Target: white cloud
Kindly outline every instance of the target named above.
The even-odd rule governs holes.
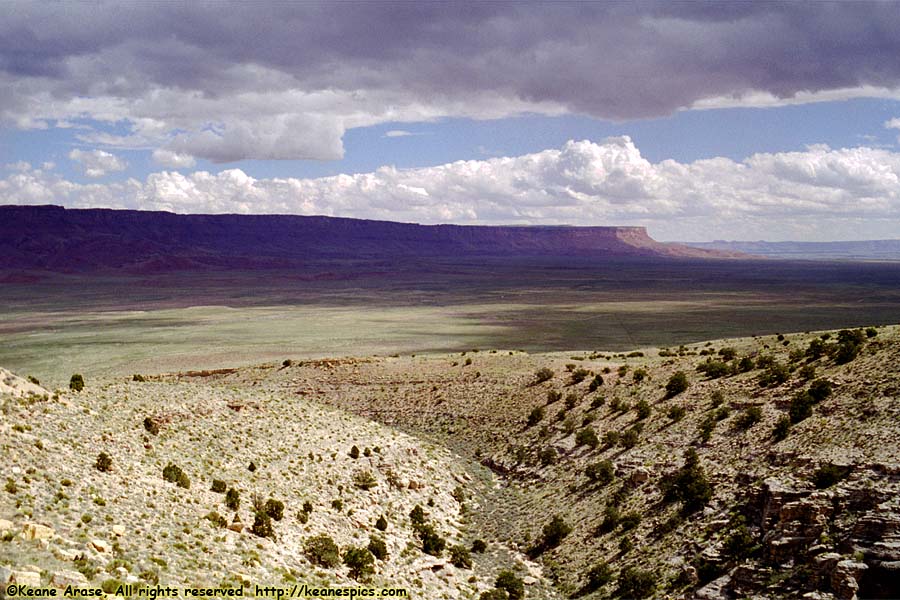
[[[196,165],[196,161],[193,156],[186,154],[182,154],[161,148],[159,148],[153,151],[152,156],[153,160],[158,164],[165,167],[180,169],[186,168],[190,168]]]
[[[889,120],[884,123],[884,127],[890,129],[900,129],[900,118],[895,117]]]
[[[80,164],[85,175],[92,178],[104,177],[107,173],[121,171],[126,169],[128,164],[124,159],[110,153],[100,150],[85,151],[75,148],[67,155],[70,159]]]
[[[26,172],[31,170],[32,166],[29,162],[25,161],[16,161],[18,162],[6,164],[5,167],[8,170],[22,172]]]
[[[505,224],[644,225],[659,239],[705,240],[718,239],[856,239],[897,238],[900,218],[900,153],[871,148],[832,149],[818,144],[800,152],[756,154],[741,162],[719,157],[684,164],[671,160],[651,164],[628,137],[616,137],[601,142],[571,141],[561,147],[521,156],[455,162],[432,167],[404,170],[386,166],[369,173],[310,179],[285,178],[257,179],[236,168],[217,173],[164,171],[151,174],[142,182],[132,179],[123,183],[82,185],[64,180],[57,173],[30,170],[13,173],[0,181],[0,203],[56,203],[72,207],[138,208],[186,213],[261,213],[316,214],[427,223]]]
[[[411,132],[406,130],[389,130],[385,132],[383,137],[391,138],[398,137],[405,137],[415,135]]]

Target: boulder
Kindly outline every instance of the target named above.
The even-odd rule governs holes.
[[[24,523],[21,535],[24,540],[42,540],[51,538],[55,532],[53,528],[43,525],[35,523]]]
[[[58,588],[64,588],[70,585],[75,586],[83,586],[88,583],[88,579],[81,573],[77,571],[67,570],[61,570],[53,574],[50,581],[51,585]]]

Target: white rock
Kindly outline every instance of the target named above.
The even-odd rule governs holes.
[[[11,530],[14,528],[14,523],[8,520],[4,519],[0,519],[0,534]]]
[[[124,535],[126,531],[126,529],[124,525],[117,524],[112,527],[112,531],[115,535],[120,536]]]
[[[27,571],[17,571],[13,570],[9,582],[12,583],[16,583],[26,585],[32,587],[41,587],[41,577],[39,572]]]
[[[51,538],[55,533],[53,528],[43,525],[35,523],[27,523],[23,525],[22,535],[21,535],[24,540],[39,540]]]
[[[102,553],[109,552],[110,547],[109,543],[103,540],[97,539],[93,539],[95,540],[91,540],[90,545],[97,551]]]
[[[88,579],[80,572],[69,570],[63,570],[53,574],[51,578],[51,583],[54,587],[63,588],[67,587],[68,585],[81,586],[88,583]]]

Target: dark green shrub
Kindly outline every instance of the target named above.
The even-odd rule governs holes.
[[[565,401],[565,406],[566,410],[570,410],[574,408],[577,404],[578,400],[578,395],[574,393],[571,393],[566,396]]]
[[[545,525],[542,530],[542,545],[544,549],[551,549],[557,547],[568,534],[572,532],[572,527],[566,523],[564,519],[559,515],[555,515],[548,524]]]
[[[596,409],[602,407],[606,400],[604,396],[595,396],[591,401],[590,405],[590,409]]]
[[[816,375],[816,369],[814,365],[808,364],[802,367],[798,370],[798,374],[801,379],[806,380],[812,380]]]
[[[806,356],[813,360],[818,358],[825,354],[827,350],[827,346],[823,340],[816,338],[811,341],[808,346],[806,350]]]
[[[604,381],[601,375],[597,374],[590,383],[588,388],[590,392],[594,392],[604,384]]]
[[[812,415],[812,408],[815,402],[812,396],[807,392],[800,392],[793,397],[790,404],[789,411],[790,423],[796,424]]]
[[[275,499],[269,498],[266,502],[264,508],[264,512],[267,516],[276,521],[282,520],[284,512],[284,503]]]
[[[727,361],[731,361],[736,357],[737,353],[735,349],[730,347],[725,347],[718,350],[718,355],[722,357],[723,360]]]
[[[760,407],[756,406],[750,406],[734,419],[733,424],[734,431],[744,431],[750,428],[761,420],[762,416],[762,411]]]
[[[603,460],[601,461],[589,464],[585,469],[585,474],[590,481],[602,485],[607,485],[614,479],[614,470],[612,462],[609,460]]]
[[[573,385],[580,383],[585,380],[588,376],[590,374],[588,370],[582,368],[574,369],[571,374],[570,383]]]
[[[642,420],[647,418],[651,415],[652,410],[648,402],[642,399],[643,400],[638,401],[635,408],[637,415],[638,420]]]
[[[302,507],[302,511],[306,513],[311,513],[313,510],[313,506],[311,502],[307,500],[303,503]]]
[[[757,357],[756,362],[756,368],[761,369],[767,369],[775,363],[775,359],[770,355],[762,355],[762,354]]]
[[[337,566],[340,562],[339,548],[328,534],[321,534],[308,538],[304,543],[304,553],[307,559],[313,564],[327,568],[332,568]]]
[[[550,368],[545,367],[538,369],[535,373],[534,384],[539,384],[548,381],[554,377],[554,373]]]
[[[533,427],[543,419],[545,415],[544,407],[535,407],[530,413],[527,419],[527,427]]]
[[[81,374],[76,373],[71,376],[69,384],[70,389],[74,391],[79,392],[83,390],[84,386],[84,380]]]
[[[773,430],[772,436],[775,441],[780,441],[786,438],[790,432],[791,420],[786,416],[781,416],[777,422]]]
[[[639,513],[634,511],[623,514],[621,517],[620,524],[625,532],[635,528],[639,525],[641,521],[641,517]]]
[[[833,486],[847,476],[849,470],[832,464],[827,464],[818,468],[813,475],[813,484],[818,489],[824,489]]]
[[[704,374],[711,379],[715,379],[731,375],[731,367],[726,362],[708,359],[696,367],[697,371]]]
[[[307,524],[309,520],[309,513],[303,511],[299,511],[297,515],[297,517],[298,521],[302,524]]]
[[[616,529],[621,521],[621,510],[613,503],[609,503],[604,508],[603,516],[604,515],[603,520],[599,526],[598,529],[600,533],[607,533]]]
[[[386,544],[384,540],[378,537],[372,536],[367,547],[367,548],[376,559],[383,561],[388,558],[388,552]]]
[[[374,573],[374,564],[375,558],[371,552],[366,548],[356,547],[350,547],[345,552],[343,558],[343,563],[349,567],[349,573],[350,577],[356,580],[364,580]]]
[[[630,449],[637,445],[639,439],[639,435],[638,430],[633,427],[626,430],[620,437],[620,443],[625,449]]]
[[[823,401],[832,395],[833,388],[833,384],[829,381],[825,379],[817,379],[811,383],[809,388],[808,393],[816,403]]]
[[[728,405],[724,405],[717,408],[713,414],[713,418],[717,421],[721,421],[727,419],[730,415],[731,410]]]
[[[409,517],[414,530],[424,525],[426,521],[426,517],[424,511],[421,506],[417,504],[410,512]]]
[[[462,545],[454,545],[449,550],[451,564],[458,568],[471,569],[473,565],[469,549]]]
[[[703,507],[712,498],[712,488],[699,461],[699,457],[693,448],[689,448],[685,453],[685,464],[673,474],[664,478],[661,484],[663,495],[665,501],[681,501],[684,512],[691,513]]]
[[[247,467],[249,472],[255,472],[257,469],[257,464],[256,466],[255,462],[251,461]]]
[[[214,479],[211,486],[211,491],[218,493],[225,493],[227,489],[226,483],[222,480]]]
[[[343,501],[340,499],[335,499],[331,501],[331,506],[335,511],[340,512],[342,511],[343,507]]]
[[[479,596],[478,600],[509,600],[510,597],[507,591],[503,589],[494,588],[494,589],[483,591]]]
[[[159,435],[159,424],[153,419],[149,417],[144,417],[144,429],[152,435]]]
[[[558,391],[554,390],[548,390],[547,395],[547,403],[548,405],[556,402],[562,399],[562,393]]]
[[[364,490],[369,490],[377,486],[378,483],[373,474],[368,470],[355,471],[352,477],[353,485],[358,488]]]
[[[495,582],[495,588],[506,591],[510,600],[521,600],[524,596],[525,592],[524,587],[524,581],[518,577],[511,571],[505,570],[499,574]]]
[[[349,452],[349,456],[354,459],[358,459],[360,455],[360,451],[356,445],[353,445],[350,450]]]
[[[276,536],[272,522],[272,519],[265,512],[256,512],[254,516],[254,522],[251,528],[251,533],[259,537],[269,538],[275,540]]]
[[[585,587],[585,592],[592,592],[597,590],[612,581],[613,575],[612,570],[606,562],[602,562],[593,566],[587,573],[587,581]]]
[[[676,422],[681,420],[685,415],[686,411],[684,407],[680,406],[672,406],[667,410],[667,415],[671,420]]]
[[[224,501],[225,506],[231,510],[236,511],[240,508],[240,496],[238,490],[232,487],[227,492],[225,496]]]
[[[620,554],[626,554],[632,550],[634,545],[632,539],[626,536],[622,536],[619,541],[618,547]]]
[[[28,375],[26,380],[35,385],[40,385],[40,383],[38,379],[32,375]]]
[[[781,363],[773,361],[760,375],[758,379],[758,384],[762,387],[771,387],[785,383],[790,378],[790,371],[788,367]]]
[[[186,473],[184,473],[180,467],[170,462],[163,470],[163,479],[171,483],[174,483],[178,486],[187,489],[190,487],[190,480]]]
[[[746,519],[742,516],[738,516],[733,523],[735,527],[725,540],[724,549],[729,559],[735,561],[744,559],[755,551],[758,547],[754,539],[746,525]]]
[[[683,392],[690,386],[686,374],[682,371],[676,371],[670,378],[665,386],[666,392],[666,398],[671,398]]]
[[[111,471],[112,467],[112,459],[106,452],[101,452],[97,457],[95,464],[96,469],[102,472],[107,472]]]
[[[867,329],[866,327],[865,333],[867,338],[873,338],[877,336],[878,332],[876,328],[872,327],[868,327]]]
[[[441,556],[447,542],[437,533],[431,525],[422,525],[416,530],[422,542],[422,551],[427,554],[437,557]]]
[[[388,524],[387,520],[383,514],[376,520],[374,527],[378,530],[384,532],[388,528]]]
[[[737,362],[736,367],[736,371],[741,373],[745,373],[751,371],[755,366],[754,362],[752,358],[748,356],[744,356]]]
[[[617,431],[613,431],[611,430],[604,433],[603,438],[603,444],[604,448],[608,448],[616,446],[620,441],[620,433]]]
[[[597,447],[599,444],[599,439],[595,431],[592,427],[588,426],[578,431],[575,438],[576,444],[577,446],[585,445],[592,449]]]
[[[487,545],[485,541],[480,539],[473,540],[471,552],[476,553],[482,553],[486,551]]]
[[[624,568],[619,575],[617,583],[616,595],[622,598],[637,599],[646,598],[654,593],[656,586],[656,581],[651,571],[629,566]]]
[[[147,380],[140,374],[133,374],[132,379],[133,382],[144,382]]]
[[[116,591],[120,588],[124,588],[125,584],[123,581],[114,578],[110,578],[103,581],[100,586],[103,592],[108,595],[114,595]]]
[[[558,456],[558,452],[551,446],[543,448],[539,451],[538,456],[540,462],[542,466],[548,466],[555,463]]]
[[[632,379],[634,383],[640,383],[647,377],[648,373],[646,369],[642,368],[638,368],[633,372]]]

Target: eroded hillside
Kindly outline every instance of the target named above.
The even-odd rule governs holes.
[[[0,447],[10,466],[0,506],[4,576],[48,584],[72,580],[96,585],[114,580],[185,585],[309,584],[399,586],[425,598],[502,598],[495,585],[502,571],[514,598],[520,579],[526,597],[795,597],[811,591],[823,598],[896,598],[900,554],[900,337],[896,326],[727,340],[666,349],[533,355],[515,351],[475,350],[463,354],[298,361],[249,368],[88,381],[83,391],[4,398]],[[381,549],[388,553],[362,575],[338,560],[351,548]],[[340,548],[324,561],[310,542],[325,534]],[[277,502],[283,503],[283,518],[269,521],[253,514],[277,513]],[[236,510],[225,503],[233,487],[241,502]],[[112,459],[108,470],[97,460],[101,451]],[[181,488],[181,471],[191,483]]]

